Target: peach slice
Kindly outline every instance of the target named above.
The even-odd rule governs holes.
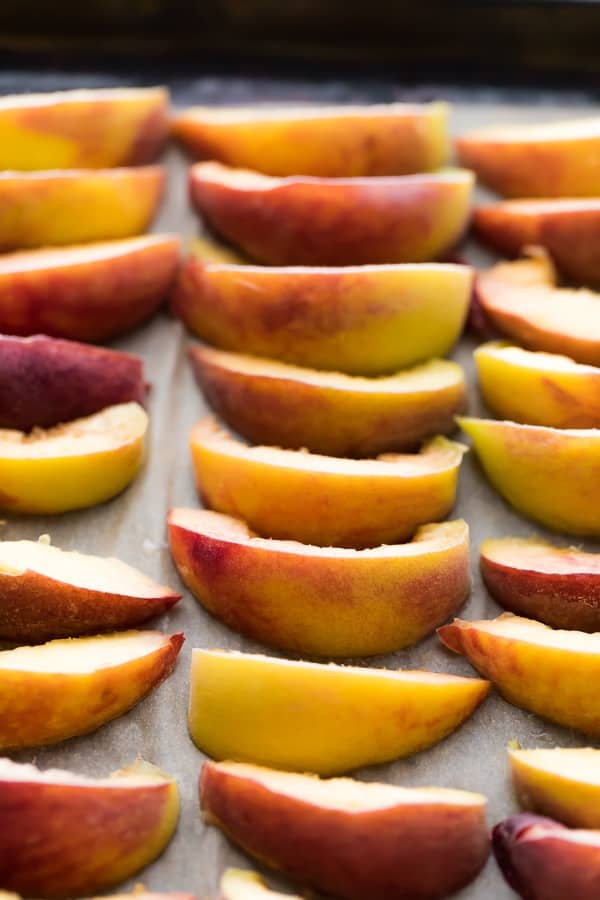
[[[409,539],[420,525],[445,519],[454,504],[458,472],[465,448],[440,436],[426,443],[419,454],[403,455],[388,454],[376,459],[352,460],[269,447],[248,447],[224,432],[210,416],[195,425],[191,435],[191,452],[199,494],[210,508],[245,520],[251,529],[264,536],[329,546],[364,548]]]
[[[595,737],[600,737],[600,698],[595,686],[600,675],[600,634],[554,630],[538,622],[505,613],[495,619],[469,622],[458,619],[437,629],[441,640],[448,648],[467,657],[470,663],[485,677],[491,680],[505,699],[514,704],[559,724]]]
[[[220,882],[220,891],[218,900],[303,900],[297,895],[283,894],[269,889],[261,877],[257,874],[251,871],[230,868],[225,871]]]
[[[165,177],[163,169],[159,165],[135,168],[121,168],[98,170],[53,170],[38,172],[0,172],[0,251],[89,242],[130,237],[144,232],[149,226],[158,206],[163,190]]]
[[[93,347],[85,344],[38,335],[26,338],[0,335],[0,427],[28,431],[35,427],[46,428],[95,413],[109,406],[129,402],[144,403],[147,391],[142,358],[125,352]]]
[[[600,197],[600,117],[584,119],[515,125],[500,125],[478,129],[457,139],[456,145],[460,162],[475,171],[479,179],[486,185],[504,196],[521,198],[586,197]]]
[[[141,468],[145,457],[145,438],[149,418],[138,403],[127,403],[109,407],[94,415],[46,430],[35,430],[29,434],[12,430],[0,430],[0,508],[14,513],[51,514],[92,506],[110,499],[125,489]]]
[[[483,680],[429,672],[362,668],[297,661],[231,651],[193,649],[188,722],[191,737],[201,751],[216,759],[249,762],[281,769],[332,775],[414,754],[439,742],[459,727],[488,694],[490,684]]]
[[[456,891],[474,879],[487,859],[490,844],[485,821],[485,798],[478,794],[440,788],[403,788],[392,785],[346,779],[321,780],[307,775],[275,771],[245,764],[207,762],[203,767],[200,782],[201,807],[208,822],[221,828],[229,838],[270,867],[278,869],[305,885],[344,900],[436,900]]]
[[[463,369],[456,363],[444,360],[435,360],[385,378],[369,379],[296,367],[262,358],[247,356],[196,346],[189,351],[197,380],[209,405],[236,431],[249,440],[294,449],[305,448],[314,452],[334,456],[364,457],[390,450],[413,450],[428,437],[452,432],[455,427],[454,416],[465,408],[466,389]]]
[[[564,900],[570,896],[579,900],[596,900],[600,895],[600,836],[597,831],[569,830],[551,819],[529,814],[522,814],[508,818],[494,827],[492,839],[495,857],[508,883],[525,900]]]
[[[171,302],[173,311],[199,337],[221,348],[278,359],[303,366],[360,375],[391,373],[449,352],[464,327],[470,301],[473,273],[469,266],[449,264],[428,264],[348,267],[342,268],[276,268],[207,263],[191,258],[182,267]]]
[[[514,786],[521,805],[536,812],[558,820],[566,825],[577,828],[600,829],[600,750],[588,748],[529,749],[509,749],[509,757]]]
[[[70,637],[138,625],[164,612],[175,604],[181,596],[168,587],[158,584],[137,570],[114,558],[103,558],[64,551],[43,542],[22,541],[0,541],[0,639],[24,643],[35,643],[61,637]]]
[[[415,643],[458,611],[470,593],[468,525],[462,520],[420,527],[411,543],[360,551],[316,547],[295,543],[256,538],[242,521],[203,509],[173,509],[168,518],[171,553],[183,581],[203,606],[233,629],[267,645],[301,654],[325,657],[352,657],[389,653]]]
[[[244,265],[249,263],[248,259],[231,248],[227,245],[207,235],[194,236],[188,243],[188,250],[190,257],[201,262],[210,263],[221,263],[237,265]]]
[[[68,640],[58,640],[35,646],[24,646],[0,652],[0,750],[14,750],[56,743],[71,737],[88,733],[128,711],[171,674],[183,641],[183,634],[165,635],[155,631],[128,631],[97,637],[81,637]]]
[[[0,169],[25,170],[112,167],[151,163],[162,148],[168,132],[168,92],[162,88],[109,88],[7,96],[0,99]]]
[[[179,240],[172,235],[148,235],[123,240],[38,250],[22,251],[0,256],[0,330],[13,334],[29,335],[41,332],[50,335],[86,341],[104,341],[129,330],[151,316],[163,302],[175,277],[179,259]]]
[[[551,529],[579,535],[600,537],[600,481],[598,477],[598,460],[600,452],[600,429],[559,429],[525,425],[504,421],[459,417],[458,421],[464,431],[470,436],[484,471],[497,491],[521,513]]]
[[[499,263],[477,277],[476,288],[478,300],[487,318],[495,328],[530,350],[538,350],[567,355],[577,362],[600,367],[600,294],[586,289],[557,288],[555,271],[547,259],[538,257],[509,263]]]
[[[474,225],[477,235],[505,255],[517,256],[529,246],[542,246],[547,250],[562,273],[568,278],[576,282],[600,285],[600,199],[533,200],[515,200],[476,208],[474,215]]]
[[[94,779],[59,770],[41,771],[32,765],[20,765],[3,758],[0,763],[0,886],[24,895],[45,898],[65,898],[105,890],[123,881],[149,864],[164,850],[175,830],[179,814],[179,796],[176,782],[154,766],[140,760],[106,778]]]
[[[485,344],[474,350],[480,388],[486,405],[495,416],[522,423],[560,428],[600,428],[600,368],[579,364],[565,356],[530,351],[498,341]]]
[[[509,537],[484,541],[480,551],[480,567],[485,584],[492,595],[504,608],[517,614],[536,619],[552,627],[591,632],[600,631],[600,555],[582,551],[574,547],[560,548],[541,540]]]
[[[324,179],[301,176],[279,179],[242,169],[231,169],[218,163],[197,163],[190,169],[190,194],[193,205],[215,231],[259,262],[275,265],[341,266],[374,263],[422,262],[438,258],[453,247],[463,234],[469,219],[473,174],[465,170],[450,170],[416,175]]]
[[[275,176],[302,175],[333,177],[345,177],[410,174],[437,169],[448,160],[449,144],[447,130],[448,106],[445,102],[423,104],[395,103],[363,106],[235,107],[193,107],[182,112],[172,120],[172,131],[197,158],[218,160],[231,166],[254,170]]]

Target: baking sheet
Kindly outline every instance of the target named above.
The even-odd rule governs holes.
[[[156,627],[168,632],[184,630],[186,641],[175,673],[137,708],[90,735],[47,749],[14,754],[14,760],[35,762],[43,768],[60,766],[83,774],[101,776],[126,764],[139,754],[178,778],[183,808],[177,834],[162,857],[120,890],[124,890],[141,881],[150,890],[186,890],[200,897],[215,895],[221,873],[227,865],[253,866],[253,862],[229,844],[217,829],[203,826],[199,817],[197,783],[203,756],[187,737],[186,716],[190,655],[192,647],[218,647],[260,652],[265,650],[214,621],[183,588],[184,598],[175,609],[157,621]],[[36,538],[47,532],[58,547],[101,555],[114,555],[146,572],[160,582],[181,587],[167,550],[165,523],[166,510],[175,505],[197,505],[188,446],[189,427],[207,411],[186,360],[186,349],[192,339],[180,324],[164,314],[112,346],[142,355],[152,387],[150,398],[149,459],[142,473],[124,494],[101,507],[57,517],[9,519],[0,530],[2,539]],[[358,778],[408,785],[435,785],[479,791],[489,797],[489,826],[518,809],[509,788],[505,747],[514,738],[527,747],[580,746],[586,739],[513,707],[493,693],[466,724],[442,743],[409,759],[356,772]],[[468,618],[494,617],[500,610],[483,589],[477,569],[478,545],[488,536],[545,534],[543,530],[514,514],[487,483],[470,453],[462,464],[458,500],[453,517],[465,517],[471,528],[473,590],[462,615]],[[171,80],[177,105],[199,102],[247,102],[251,99],[355,100],[389,100],[407,93],[384,84],[351,89],[346,82],[328,81],[321,85],[221,77]],[[532,95],[517,97],[530,102],[506,102],[506,93],[478,92],[476,102],[462,100],[453,108],[452,127],[454,134],[491,121],[528,121],[580,115],[591,110],[584,94],[562,107],[547,93],[531,104]],[[188,237],[199,232],[199,222],[187,206],[184,156],[174,147],[165,155],[169,173],[168,194],[154,231],[174,231]],[[475,674],[464,658],[446,652],[434,635],[408,650],[370,660],[362,665],[419,668],[469,675]],[[50,89],[116,82],[116,78],[87,76],[25,79],[22,73],[16,87],[6,74],[0,76],[0,90]],[[512,896],[491,859],[480,878],[458,895],[462,900],[507,900]],[[473,338],[464,338],[453,355],[468,371],[470,413],[484,414],[475,386],[472,361]],[[492,258],[470,247],[469,257],[481,265]],[[457,95],[438,88],[429,92],[440,96]],[[292,888],[269,874],[270,884]],[[130,75],[129,84],[142,80]]]

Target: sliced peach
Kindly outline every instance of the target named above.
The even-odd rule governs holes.
[[[35,646],[23,646],[16,649],[0,652],[0,750],[11,750],[53,744],[71,737],[88,733],[126,712],[169,676],[175,665],[183,640],[183,634],[165,635],[155,631],[129,631],[98,637],[58,640]]]
[[[25,170],[83,168],[97,168],[134,165],[152,162],[162,147],[168,132],[168,92],[162,88],[109,88],[7,96],[0,99],[0,169]]]
[[[111,498],[122,491],[137,474],[145,459],[145,437],[149,419],[139,403],[128,403],[109,407],[97,414],[46,430],[35,430],[29,434],[12,430],[0,430],[0,508],[15,513],[52,514],[95,505]]]
[[[20,765],[3,758],[0,763],[0,886],[24,895],[45,898],[66,898],[108,889],[130,877],[155,859],[164,849],[173,835],[179,815],[179,796],[176,782],[157,768],[141,760],[107,778],[93,779],[54,769],[43,772],[32,765]]]
[[[311,451],[336,456],[367,456],[390,450],[413,450],[428,437],[453,431],[455,427],[454,415],[463,410],[466,402],[466,389],[463,369],[456,363],[444,360],[434,360],[393,376],[371,379],[300,368],[262,358],[230,353],[196,345],[189,352],[197,379],[210,406],[236,431],[249,440],[294,449],[305,448]]]
[[[586,634],[581,632],[554,630],[538,622],[506,613],[495,619],[470,622],[459,619],[437,630],[441,640],[448,648],[467,657],[470,663],[485,677],[491,680],[505,699],[516,705],[557,723],[595,737],[600,736],[600,698],[596,689],[597,680],[600,675],[600,634]]]
[[[600,829],[600,750],[589,748],[555,748],[551,749],[509,749],[509,757],[514,786],[521,805],[526,808],[558,820],[570,827]]]
[[[278,359],[308,367],[364,375],[386,374],[448,353],[463,329],[469,307],[473,277],[471,267],[451,264],[428,264],[348,267],[340,268],[276,268],[207,263],[191,258],[183,265],[172,298],[172,309],[192,331],[211,344],[226,349]]]
[[[329,546],[364,548],[411,538],[418,526],[446,518],[454,503],[458,473],[465,447],[441,437],[428,441],[419,454],[405,455],[388,454],[376,459],[350,460],[270,447],[248,447],[224,432],[210,416],[195,425],[191,435],[191,450],[198,491],[211,509],[244,519],[251,529],[264,536]]]
[[[0,256],[0,330],[13,334],[30,335],[38,332],[85,341],[104,341],[129,330],[153,314],[164,300],[174,279],[179,259],[179,240],[171,235],[147,235],[122,240],[65,247],[17,252]]]
[[[541,540],[509,537],[484,541],[480,552],[480,567],[485,584],[492,595],[504,608],[518,614],[539,620],[552,627],[592,632],[600,631],[600,555],[582,551],[573,547],[560,548]]]
[[[577,362],[600,367],[600,294],[586,289],[556,288],[556,274],[546,259],[540,257],[508,263],[501,263],[478,275],[476,286],[478,300],[489,322],[502,333],[531,350],[538,350],[567,355]]]
[[[171,123],[173,132],[197,158],[218,160],[231,166],[250,169],[276,176],[301,175],[343,177],[409,174],[436,169],[446,162],[450,152],[447,130],[448,104],[438,102],[426,104],[395,103],[364,106],[232,107],[193,107],[178,114]]]
[[[95,413],[109,406],[129,402],[144,403],[147,391],[142,358],[129,353],[90,346],[85,344],[38,335],[26,338],[0,335],[0,428],[28,431],[35,427],[46,428]]]
[[[518,424],[513,422],[461,417],[457,420],[464,431],[470,436],[484,471],[496,489],[518,511],[551,529],[579,535],[600,537],[600,480],[598,476],[598,462],[600,451],[600,429],[558,429]]]
[[[315,547],[293,542],[267,540],[256,537],[242,521],[207,510],[177,509],[170,511],[168,522],[171,551],[182,580],[204,607],[234,629],[266,645],[311,656],[334,657],[367,656],[391,652],[415,643],[459,610],[469,593],[469,550],[468,527],[462,520],[419,528],[412,542],[360,551]]]
[[[477,235],[505,255],[517,256],[530,246],[541,246],[545,248],[563,275],[576,282],[600,286],[600,199],[535,200],[515,200],[476,208],[474,216],[474,225]]]
[[[600,117],[583,119],[515,125],[500,125],[478,129],[457,139],[456,146],[461,164],[473,169],[484,184],[503,195],[516,198],[589,197],[600,197]]]
[[[270,867],[281,870],[304,885],[345,900],[435,900],[457,891],[475,878],[488,857],[489,841],[485,820],[485,798],[478,794],[439,788],[408,789],[387,784],[340,779],[322,781],[312,776],[270,770],[246,764],[205,762],[200,779],[201,806],[208,822],[221,828],[229,838]]]
[[[35,643],[61,637],[70,637],[138,625],[164,612],[176,603],[181,596],[168,587],[158,584],[137,570],[114,558],[103,558],[64,551],[43,542],[22,541],[0,541],[0,639],[24,643]]]
[[[465,170],[450,170],[414,175],[324,179],[301,176],[279,179],[242,169],[231,169],[218,163],[198,163],[190,170],[190,194],[193,205],[215,231],[259,262],[275,265],[341,266],[374,263],[422,262],[438,258],[457,244],[468,223],[473,174]]]
[[[600,428],[600,368],[576,363],[568,357],[541,352],[533,352],[498,341],[485,344],[474,350],[480,388],[486,405],[495,416],[522,423],[562,428]]]
[[[147,230],[159,204],[163,189],[165,177],[163,169],[157,166],[133,168],[119,168],[99,170],[52,170],[40,172],[0,172],[0,251],[40,247],[48,245],[61,245],[124,238],[139,234]]]
[[[508,818],[494,827],[492,839],[495,857],[508,883],[525,900],[564,900],[571,897],[581,900],[596,900],[600,895],[600,836],[597,831],[569,830],[553,820],[530,814],[522,814]]]
[[[302,900],[298,895],[283,894],[279,892],[270,890],[259,875],[251,871],[236,869],[227,869],[221,879],[220,884],[220,891],[218,900]]]
[[[483,680],[429,672],[362,668],[297,661],[231,651],[193,649],[188,719],[190,735],[200,750],[215,759],[249,762],[281,769],[332,775],[414,754],[439,742],[459,727],[488,694],[490,684]]]

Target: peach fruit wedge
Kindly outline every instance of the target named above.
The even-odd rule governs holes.
[[[58,640],[35,646],[24,646],[0,652],[0,750],[12,750],[53,744],[74,736],[86,734],[128,711],[172,673],[183,641],[183,634],[167,635],[154,631],[128,631],[96,637],[81,637],[68,640]]]
[[[566,727],[575,729],[593,737],[600,737],[600,699],[596,686],[600,673],[600,634],[554,630],[536,621],[505,613],[493,620],[465,621],[459,619],[438,629],[441,640],[449,649],[461,654],[486,678],[492,681],[504,698],[513,704]]]
[[[214,759],[256,763],[275,768],[331,775],[407,756],[434,745],[458,728],[486,697],[490,686],[487,681],[431,672],[373,669],[298,661],[231,651],[193,649],[188,721],[191,738],[201,750]]]
[[[168,133],[168,92],[162,88],[109,88],[6,96],[0,98],[0,169],[25,170],[82,168],[104,168],[151,163],[160,151]]]
[[[447,355],[459,337],[467,317],[473,279],[471,267],[453,264],[418,264],[332,268],[276,268],[208,263],[190,257],[181,269],[171,301],[172,309],[198,337],[223,349],[272,358],[307,367],[368,376],[393,372],[433,358]]]
[[[548,818],[525,813],[513,816],[497,824],[493,830],[492,839],[494,854],[507,882],[523,900],[565,900],[570,897],[580,900],[596,900],[600,895],[600,835],[598,831],[584,830],[571,830]]]
[[[557,748],[551,749],[508,749],[514,787],[520,803],[525,808],[557,820],[570,827],[579,828],[600,829],[600,750],[589,748]]]
[[[515,125],[500,125],[478,129],[457,139],[456,146],[460,163],[474,170],[484,184],[502,195],[515,198],[600,197],[600,117],[583,119]]]
[[[461,238],[469,222],[471,193],[474,179],[471,171],[450,169],[415,175],[325,179],[302,176],[277,178],[242,169],[232,169],[215,162],[195,164],[190,171],[190,196],[196,210],[216,232],[258,262],[273,265],[341,266],[376,263],[424,262],[438,258],[450,250]]]
[[[480,566],[483,579],[490,593],[499,604],[513,613],[538,620],[554,628],[594,632],[600,631],[600,554],[585,552],[573,547],[561,548],[541,540],[508,537],[485,540],[480,547]]]
[[[179,240],[172,235],[147,235],[127,239],[47,249],[22,251],[0,256],[0,330],[10,334],[29,335],[38,333],[84,341],[105,341],[131,329],[153,314],[164,300],[174,279],[179,259]]]
[[[39,335],[25,338],[0,334],[0,428],[28,431],[35,427],[45,428],[93,414],[109,406],[129,402],[144,403],[147,390],[142,359],[132,354]]]
[[[485,473],[498,492],[521,513],[551,529],[583,536],[600,537],[600,480],[598,476],[598,460],[600,456],[600,429],[559,429],[519,424],[507,421],[459,417],[460,426],[470,437]]]
[[[410,174],[437,169],[447,161],[450,149],[447,130],[448,106],[442,102],[423,104],[396,103],[364,106],[198,107],[184,110],[172,119],[172,132],[196,158],[218,160],[231,166],[259,171],[273,176],[305,175],[327,177],[347,177]]]
[[[205,509],[171,509],[168,524],[171,552],[182,580],[203,606],[230,627],[252,639],[275,648],[318,657],[355,657],[388,653],[412,645],[459,611],[470,591],[468,526],[463,520],[419,527],[413,542],[360,551],[329,547],[321,548],[288,541],[265,540],[254,535],[242,521]]]
[[[478,237],[506,256],[519,256],[527,247],[540,246],[547,251],[562,274],[571,281],[600,286],[600,198],[594,199],[522,200],[516,200],[478,207],[475,211],[473,224]]]
[[[365,457],[391,450],[413,450],[427,438],[451,432],[455,427],[454,415],[464,410],[466,399],[464,372],[458,364],[445,360],[433,360],[391,376],[369,379],[337,373],[300,368],[267,359],[226,352],[203,346],[194,346],[189,353],[197,380],[209,405],[233,429],[248,440],[293,449],[305,448],[313,452],[334,456]]]
[[[31,173],[10,171],[0,172],[0,251],[89,242],[130,237],[144,232],[150,225],[161,198],[165,177],[163,169],[159,165],[135,168],[51,170]]]
[[[218,426],[214,419],[207,417],[194,426],[191,435],[191,452],[198,490],[205,504],[216,511],[243,518],[252,530],[263,536],[326,546],[365,548],[409,539],[420,525],[445,519],[454,504],[458,473],[465,447],[439,436],[426,443],[418,454],[390,454],[374,459],[351,460],[265,446],[250,447],[236,440]]]
[[[61,898],[85,895],[106,890],[134,875],[161,854],[173,835],[179,815],[179,795],[176,782],[157,768],[139,759],[132,765],[104,778],[90,778],[55,769],[43,772],[32,765],[17,764],[2,758],[0,769],[0,886],[28,897]]]
[[[127,403],[109,407],[96,414],[45,430],[37,429],[28,434],[14,430],[0,430],[0,508],[8,512],[46,515],[92,506],[110,499],[122,491],[137,474],[145,459],[145,437],[149,419],[139,403]]]
[[[175,604],[181,596],[168,587],[158,584],[137,570],[114,558],[103,558],[65,551],[42,541],[0,541],[0,640],[37,644],[54,638],[69,637],[137,626],[164,612]]]
[[[542,352],[533,352],[498,341],[484,344],[474,351],[480,389],[487,407],[496,417],[522,423],[560,428],[600,428],[600,368],[577,363],[568,357]]]
[[[283,894],[279,892],[270,890],[259,875],[251,871],[230,868],[225,871],[220,882],[220,891],[217,900],[303,900],[297,895]]]
[[[528,349],[564,354],[579,363],[600,366],[600,294],[587,289],[560,288],[556,286],[556,275],[552,266],[544,256],[530,259],[498,264],[478,275],[476,284],[477,299],[489,323],[503,334]]]
[[[233,841],[264,864],[284,872],[303,885],[344,900],[438,900],[471,883],[485,863],[490,848],[485,818],[486,801],[483,795],[440,788],[404,788],[386,784],[345,779],[320,780],[309,775],[281,772],[244,764],[206,762],[200,778],[200,802],[206,821],[219,827]]]

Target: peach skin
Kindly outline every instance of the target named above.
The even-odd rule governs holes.
[[[600,287],[600,199],[514,200],[480,207],[475,210],[473,223],[477,236],[504,255],[517,256],[530,246],[541,246],[547,251],[562,274],[571,281]]]
[[[514,787],[520,804],[525,808],[557,820],[571,828],[600,829],[600,749],[585,748],[523,749],[509,749],[508,753]]]
[[[171,301],[172,310],[194,333],[211,344],[224,349],[277,359],[302,366],[368,376],[391,373],[448,353],[462,332],[469,307],[473,277],[471,267],[452,264],[428,264],[323,268],[276,268],[204,263],[190,257],[181,269]]]
[[[41,247],[48,245],[64,245],[130,237],[144,232],[150,225],[162,195],[165,177],[163,169],[158,166],[97,170],[51,170],[39,172],[0,172],[0,251]]]
[[[236,107],[192,107],[176,115],[172,121],[172,132],[196,158],[218,160],[230,166],[254,170],[273,176],[305,175],[327,177],[347,177],[410,174],[437,169],[446,163],[450,151],[447,127],[449,106],[441,101],[427,104],[394,103],[363,106]]]
[[[10,334],[29,335],[38,333],[84,341],[102,342],[125,332],[152,316],[163,302],[174,280],[179,260],[179,239],[170,235],[147,235],[123,240],[47,249],[22,251],[0,256],[0,330]]]
[[[600,481],[598,477],[598,461],[600,450],[600,429],[559,429],[525,425],[504,421],[459,417],[458,421],[461,427],[472,439],[474,448],[487,477],[503,498],[522,514],[553,530],[584,536],[600,537]]]
[[[600,293],[585,289],[556,288],[556,274],[548,259],[541,256],[530,259],[498,264],[479,274],[476,283],[476,295],[487,319],[495,328],[527,349],[567,355],[577,362],[600,367]]]
[[[109,407],[97,414],[46,430],[37,429],[28,434],[13,430],[0,430],[0,508],[12,513],[53,514],[95,505],[110,499],[125,489],[142,467],[145,456],[145,438],[149,419],[142,408],[134,402]]]
[[[207,610],[238,632],[271,647],[317,657],[355,657],[388,653],[412,645],[460,610],[468,595],[470,583],[468,526],[463,520],[419,527],[413,542],[360,551],[315,547],[289,541],[264,540],[254,535],[242,521],[203,509],[174,509],[169,513],[168,524],[171,553],[183,582]]]
[[[405,788],[384,784],[343,779],[321,780],[309,775],[281,772],[244,764],[206,762],[203,767],[200,782],[201,807],[208,822],[219,827],[229,838],[267,866],[280,870],[305,886],[344,900],[436,900],[454,892],[471,882],[482,868],[489,854],[489,839],[485,819],[486,800],[482,795],[440,788]]]
[[[466,388],[463,370],[457,363],[444,360],[434,360],[393,376],[371,379],[300,368],[262,358],[230,353],[203,346],[194,346],[189,353],[197,380],[209,405],[230,427],[250,441],[294,449],[305,448],[313,452],[334,456],[365,457],[391,450],[414,450],[426,439],[437,434],[447,434],[455,429],[454,415],[463,411],[466,403]]]
[[[471,171],[450,169],[415,175],[325,179],[298,176],[281,179],[242,169],[231,169],[218,163],[196,163],[190,170],[190,198],[196,210],[216,232],[258,262],[273,265],[341,266],[376,263],[424,262],[441,257],[458,242],[468,225],[473,178]]]
[[[270,447],[249,447],[236,440],[220,428],[214,419],[206,417],[191,432],[191,452],[198,490],[206,505],[216,511],[242,518],[260,535],[328,546],[363,548],[409,539],[420,525],[445,519],[454,504],[458,473],[465,447],[441,437],[429,441],[418,454],[389,454],[376,459],[350,460]]]
[[[558,547],[541,540],[509,537],[485,540],[480,549],[480,568],[486,587],[497,602],[506,609],[517,614],[538,620],[552,627],[590,632],[600,631],[600,554],[585,552],[573,547]]]
[[[7,96],[0,99],[0,170],[27,170],[85,168],[105,168],[151,163],[162,148],[168,132],[168,92],[162,88],[109,88]]]
[[[541,352],[531,352],[499,341],[484,344],[473,351],[482,395],[487,407],[496,417],[526,424],[563,428],[600,428],[600,368],[576,363],[568,357]]]
[[[363,668],[289,660],[231,651],[193,649],[192,654],[188,719],[189,732],[195,744],[211,758],[253,763],[274,768],[333,775],[407,756],[432,746],[456,730],[487,696],[490,684],[482,680],[429,672]]]
[[[283,894],[279,892],[270,890],[259,875],[251,871],[230,868],[225,871],[220,882],[220,892],[217,900],[303,900],[297,895]]]
[[[102,725],[128,711],[172,673],[183,641],[183,634],[165,635],[155,631],[127,631],[98,637],[84,637],[53,641],[38,646],[24,646],[0,652],[0,750],[15,750],[52,744],[94,731]]]
[[[579,900],[596,900],[600,895],[600,836],[597,831],[570,830],[550,819],[530,814],[520,814],[504,820],[494,827],[492,837],[494,854],[508,884],[525,900],[564,900],[570,896]]]
[[[43,772],[32,765],[18,764],[4,758],[0,764],[0,886],[27,896],[52,899],[86,895],[106,890],[125,880],[146,866],[162,853],[174,833],[179,815],[179,795],[176,782],[157,768],[139,759],[133,764],[105,778],[94,779],[55,769]]]
[[[476,130],[457,139],[456,147],[460,163],[474,170],[478,179],[501,195],[515,198],[600,197],[600,117],[584,119],[515,125],[499,125]]]
[[[492,681],[504,698],[513,704],[566,727],[575,729],[593,737],[600,737],[600,701],[595,686],[600,675],[600,634],[554,630],[536,621],[505,613],[495,619],[470,622],[458,619],[437,629],[441,640],[448,648],[465,656],[482,675]]]
[[[181,596],[168,587],[158,584],[137,570],[114,558],[103,558],[65,551],[41,541],[0,541],[0,640],[22,643],[36,643],[62,637],[69,637],[136,626],[164,612],[175,604]]]

